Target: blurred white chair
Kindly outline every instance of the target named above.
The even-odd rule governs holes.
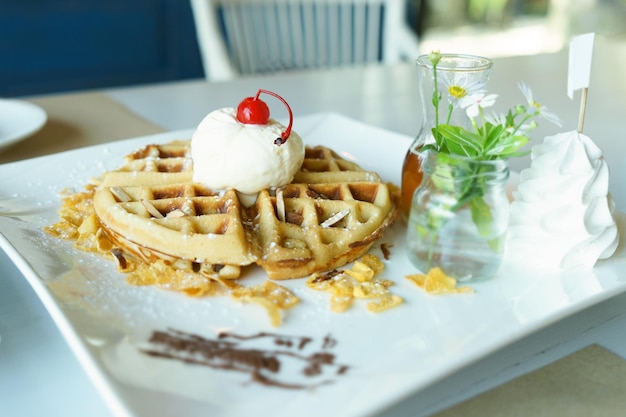
[[[405,0],[191,0],[196,29],[206,78],[211,81],[229,80],[242,75],[274,72],[307,68],[322,68],[362,64],[372,62],[394,63],[404,59],[413,60],[419,53],[417,36],[408,26],[405,19]]]

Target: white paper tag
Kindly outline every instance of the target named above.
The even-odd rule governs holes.
[[[574,37],[570,43],[568,77],[568,97],[573,100],[573,93],[577,90],[589,87],[590,80],[591,66],[595,33],[589,33]]]

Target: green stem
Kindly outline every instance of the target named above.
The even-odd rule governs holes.
[[[433,65],[433,81],[434,87],[432,101],[434,106],[435,114],[435,127],[433,130],[436,144],[439,149],[440,147],[440,141],[438,132],[439,120],[439,94],[438,87],[437,70],[437,66],[435,62]]]
[[[522,120],[522,121],[518,123],[513,126],[514,128],[512,132],[511,131],[511,136],[514,136],[519,130],[522,125],[528,120],[535,116],[537,114],[526,114],[526,115]]]
[[[484,114],[484,110],[480,105],[479,108],[479,113],[481,118],[482,124],[482,129],[480,129],[481,136],[484,138],[487,136],[486,126]]]

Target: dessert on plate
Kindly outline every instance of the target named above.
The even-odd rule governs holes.
[[[301,138],[291,130],[293,117],[289,108],[290,121],[287,127],[270,118],[267,106],[259,97],[260,93],[275,94],[260,89],[256,96],[245,99],[237,109],[219,109],[209,114],[199,125],[191,140],[150,145],[127,156],[125,162],[119,169],[105,173],[93,196],[93,208],[101,229],[118,251],[117,257],[128,255],[147,262],[163,261],[177,268],[225,278],[238,278],[245,265],[259,264],[272,279],[297,278],[343,266],[364,254],[396,219],[395,196],[378,175],[342,158],[326,146],[305,147]]]

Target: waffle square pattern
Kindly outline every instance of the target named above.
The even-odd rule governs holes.
[[[166,144],[148,146],[126,157],[125,163],[117,170],[105,173],[94,197],[94,208],[104,231],[117,248],[146,262],[162,259],[177,267],[215,274],[223,278],[239,278],[245,265],[259,264],[272,279],[300,278],[313,273],[340,267],[364,254],[395,220],[397,215],[396,201],[389,186],[381,181],[378,175],[340,157],[332,150],[323,146],[307,147],[304,162],[291,183],[280,188],[261,191],[253,202],[233,190],[213,190],[192,181],[193,168],[188,141],[176,141]]]

